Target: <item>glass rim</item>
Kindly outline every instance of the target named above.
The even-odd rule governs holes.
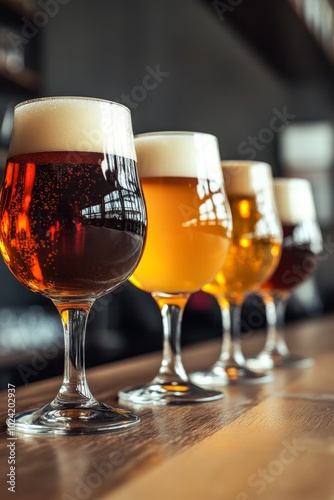
[[[134,136],[135,140],[137,138],[151,136],[173,136],[177,135],[182,136],[182,135],[187,136],[193,136],[197,135],[208,136],[213,138],[218,141],[218,137],[213,134],[205,132],[191,131],[186,131],[180,130],[182,131],[174,130],[170,130],[166,131],[157,131],[147,132],[136,134]]]
[[[61,95],[57,96],[47,96],[34,98],[25,100],[18,103],[14,106],[14,110],[22,106],[39,102],[46,101],[59,100],[57,101],[64,100],[73,100],[90,101],[101,102],[122,107],[130,113],[130,109],[123,104],[118,102],[102,98],[86,96],[80,96],[66,95],[62,96]]]

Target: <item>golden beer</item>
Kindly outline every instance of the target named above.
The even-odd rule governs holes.
[[[146,244],[143,256],[130,281],[138,287],[150,293],[160,291],[166,293],[191,292],[198,290],[208,281],[213,279],[219,267],[227,255],[229,244],[229,227],[223,224],[226,213],[221,213],[215,202],[222,196],[218,186],[206,179],[199,180],[191,177],[176,177],[143,177],[141,181],[149,219]],[[202,198],[200,192],[206,193]]]
[[[130,280],[136,286],[150,293],[177,294],[191,293],[197,291],[207,282],[212,280],[226,259],[231,231],[231,216],[223,183],[217,139],[209,134],[186,132],[158,132],[150,134],[142,134],[135,137],[135,143],[138,161],[138,167],[148,215],[148,229],[144,252],[139,264]]]
[[[279,240],[268,232],[268,234],[258,235],[256,226],[262,217],[258,209],[258,205],[254,196],[242,196],[234,195],[229,197],[229,200],[232,214],[233,224],[233,233],[230,247],[226,261],[221,270],[216,276],[214,280],[203,287],[203,290],[216,296],[224,296],[229,302],[240,303],[243,301],[244,295],[257,287],[268,278],[277,266],[279,260],[281,244]]]
[[[222,163],[225,185],[232,213],[233,229],[232,239],[227,258],[221,269],[213,280],[204,286],[203,290],[215,296],[221,309],[224,334],[220,356],[216,362],[208,371],[195,373],[192,378],[197,383],[205,385],[215,386],[244,383],[266,382],[270,380],[270,375],[259,371],[255,372],[248,368],[242,352],[240,340],[241,306],[246,294],[254,290],[267,279],[277,266],[280,255],[282,236],[282,229],[278,218],[273,195],[271,166],[267,163],[236,160]]]
[[[220,392],[197,386],[190,381],[182,364],[180,339],[183,310],[190,294],[200,289],[208,281],[212,280],[223,264],[228,251],[232,222],[221,169],[218,142],[217,138],[209,134],[193,132],[177,132],[172,131],[141,134],[135,138],[139,174],[145,199],[148,217],[148,229],[144,252],[139,264],[130,280],[135,285],[141,289],[151,293],[161,312],[164,339],[162,361],[157,376],[149,383],[125,389],[119,392],[120,399],[131,403],[161,405],[204,402],[219,399],[224,395]]]

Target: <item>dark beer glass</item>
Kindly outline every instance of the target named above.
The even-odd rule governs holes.
[[[51,403],[38,410],[26,411],[15,416],[16,430],[28,433],[72,434],[105,431],[131,426],[139,421],[138,417],[121,409],[113,408],[97,401],[90,392],[85,376],[84,343],[87,318],[95,299],[109,293],[128,278],[138,263],[142,253],[146,229],[146,212],[136,167],[136,161],[130,113],[126,107],[106,100],[76,97],[53,97],[22,102],[15,109],[13,131],[1,193],[0,214],[0,238],[1,252],[7,265],[17,279],[33,291],[50,298],[58,309],[63,323],[65,339],[65,356],[64,379],[58,394]]]
[[[254,368],[289,367],[309,367],[314,360],[290,353],[285,340],[284,325],[286,305],[293,290],[313,275],[317,267],[318,261],[317,257],[322,250],[322,240],[321,233],[317,220],[311,185],[308,180],[297,178],[279,178],[274,180],[274,190],[278,212],[281,220],[284,234],[280,261],[275,271],[262,285],[258,293],[262,297],[265,306],[267,322],[267,338],[264,348],[255,359],[248,360],[248,365]]]

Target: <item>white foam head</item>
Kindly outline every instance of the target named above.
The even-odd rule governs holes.
[[[138,160],[138,169],[140,177],[192,177],[215,180],[222,184],[223,181],[220,164],[220,155],[217,137],[210,134],[195,132],[175,132],[158,132],[142,134],[135,136],[135,144]]]
[[[294,225],[308,219],[316,220],[316,211],[310,182],[306,179],[296,178],[276,178],[274,181],[274,191],[278,213],[282,223]]]
[[[81,97],[66,96],[35,99],[18,104],[15,108],[13,130],[9,153],[9,157],[19,154],[38,152],[64,151],[87,152],[101,152],[117,155],[136,160],[130,111],[123,105],[109,101],[100,99]]]
[[[264,190],[272,190],[272,171],[270,165],[263,162],[231,160],[229,161],[224,161],[221,163],[224,177],[226,191],[228,195],[239,195],[243,196],[250,195],[254,195]]]

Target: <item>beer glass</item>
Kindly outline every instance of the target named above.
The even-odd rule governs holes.
[[[233,227],[232,240],[226,261],[214,279],[203,287],[203,291],[207,292],[215,297],[220,306],[223,326],[223,339],[221,353],[216,363],[207,372],[199,372],[192,374],[191,380],[201,385],[219,386],[227,384],[231,384],[265,382],[271,380],[271,374],[259,371],[254,371],[248,368],[241,348],[240,333],[240,319],[241,307],[245,296],[267,279],[278,263],[281,248],[282,230],[277,214],[272,189],[272,177],[270,165],[262,162],[240,161],[222,161],[225,185],[232,213]]]
[[[139,288],[151,293],[161,311],[164,337],[163,344],[163,355],[160,369],[154,380],[142,386],[133,387],[120,391],[119,396],[122,401],[143,404],[159,405],[200,402],[214,400],[222,397],[222,392],[203,389],[190,382],[182,363],[180,345],[180,336],[182,313],[190,294],[200,289],[208,280],[213,279],[227,256],[231,230],[231,216],[223,185],[218,144],[216,137],[209,134],[190,132],[159,132],[138,135],[134,138],[138,157],[138,168],[146,203],[149,223],[146,244],[142,259],[130,281]]]
[[[285,340],[284,325],[286,305],[293,289],[309,278],[315,271],[317,267],[317,256],[322,250],[322,236],[317,220],[311,185],[308,180],[299,178],[276,178],[274,182],[274,190],[278,212],[282,223],[284,235],[281,256],[278,266],[273,274],[263,283],[258,292],[264,302],[267,321],[267,338],[264,348],[255,359],[248,360],[248,365],[256,368],[287,367],[307,367],[313,364],[313,360],[290,353]]]
[[[136,167],[136,159],[130,113],[127,108],[116,103],[98,99],[78,97],[50,97],[23,102],[15,107],[13,130],[1,194],[0,211],[0,246],[5,262],[16,278],[30,289],[51,299],[59,311],[64,329],[65,345],[64,379],[59,392],[53,401],[40,409],[22,412],[15,417],[15,430],[28,433],[63,434],[89,433],[131,427],[139,421],[138,417],[122,409],[113,408],[97,401],[90,392],[85,376],[84,343],[87,317],[94,301],[127,280],[141,258],[146,230],[146,212]]]

